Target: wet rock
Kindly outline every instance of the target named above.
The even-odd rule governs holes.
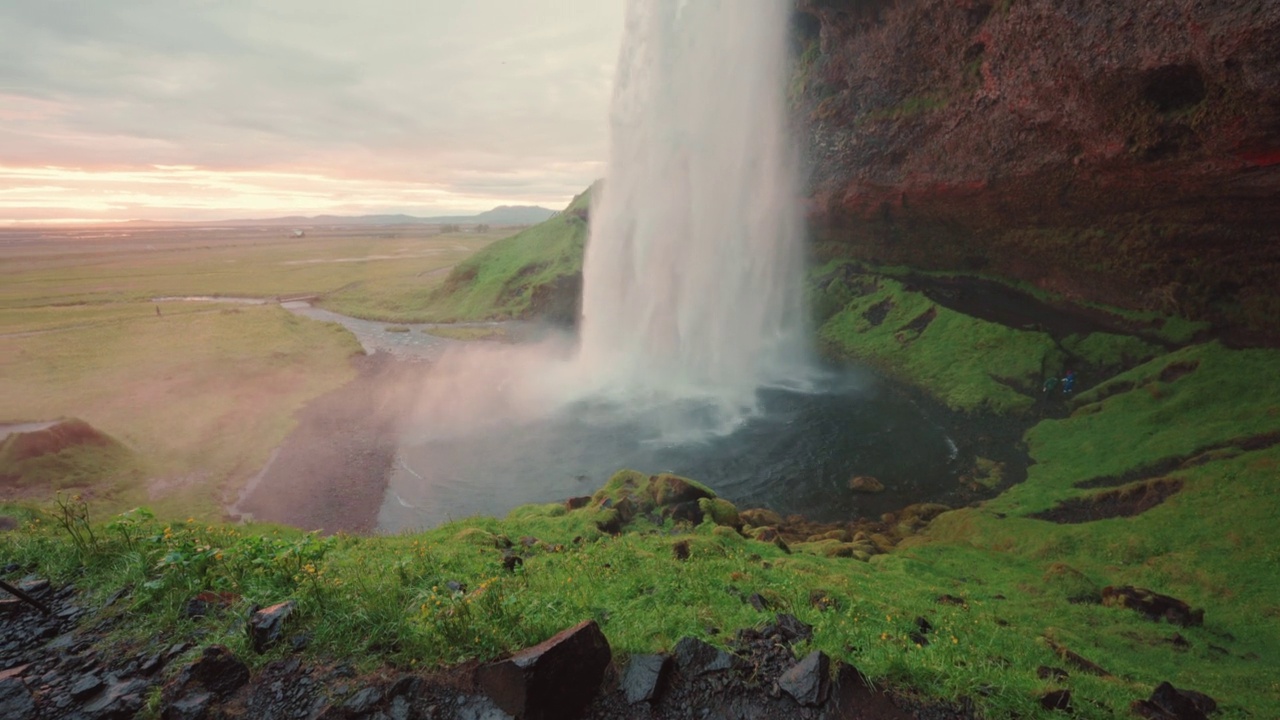
[[[450,580],[445,583],[446,588],[450,590],[450,592],[457,593],[461,593],[465,594],[467,591],[467,585],[454,580]]]
[[[611,659],[611,653],[607,640],[593,619],[561,632],[543,643],[518,652],[506,660],[483,666],[476,673],[476,683],[496,705],[508,714],[527,720],[576,718],[595,696]]]
[[[711,645],[697,638],[685,637],[676,644],[673,655],[677,666],[684,675],[694,677],[731,669],[738,664],[734,656],[722,649]]]
[[[565,502],[565,508],[570,511],[585,507],[592,501],[590,496],[569,497]]]
[[[83,705],[83,710],[86,714],[105,720],[125,720],[133,717],[141,708],[144,702],[143,696],[148,686],[145,681],[136,679],[114,682]]]
[[[820,705],[826,701],[829,688],[829,658],[821,651],[813,651],[798,663],[786,671],[778,680],[778,687],[800,704],[811,707]]]
[[[208,692],[194,692],[169,704],[162,713],[163,720],[203,720],[206,716],[214,695]]]
[[[669,675],[671,662],[668,657],[656,654],[632,656],[621,681],[621,688],[629,704],[656,700],[661,693]]]
[[[71,685],[69,691],[72,698],[77,701],[81,701],[97,693],[104,685],[103,681],[96,674],[88,674],[81,677]]]
[[[848,485],[850,490],[857,493],[873,494],[883,492],[885,488],[884,484],[874,477],[868,476],[855,476],[850,479]]]
[[[794,643],[800,640],[807,640],[813,637],[813,627],[789,614],[778,614],[776,618],[775,627],[777,632],[789,643]]]
[[[1135,701],[1131,707],[1132,712],[1138,716],[1152,720],[1204,720],[1217,709],[1217,702],[1206,694],[1189,690],[1180,690],[1166,681],[1157,686],[1148,700]]]
[[[1157,621],[1163,618],[1167,621],[1184,627],[1203,625],[1204,609],[1193,609],[1184,601],[1143,588],[1131,586],[1108,586],[1102,589],[1102,605],[1109,607],[1119,607],[1132,609],[1144,615],[1149,619]]]
[[[249,622],[249,629],[254,651],[260,654],[265,652],[281,639],[285,622],[292,614],[296,607],[296,601],[288,600],[265,608],[252,613]]]
[[[21,679],[15,678],[0,680],[0,717],[15,720],[33,720],[36,716],[36,706],[31,693]]]
[[[178,684],[183,687],[189,682],[197,683],[218,697],[224,697],[234,692],[249,681],[250,673],[248,667],[223,645],[213,645],[206,648],[200,657],[183,670],[178,679]]]
[[[371,686],[362,689],[358,691],[344,702],[341,707],[344,711],[354,714],[361,714],[366,713],[383,700],[383,692],[376,687]]]

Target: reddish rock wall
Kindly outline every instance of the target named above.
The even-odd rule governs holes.
[[[819,253],[939,269],[980,270],[1029,281],[1072,298],[1184,314],[1213,321],[1239,340],[1275,342],[1280,335],[1280,92],[1280,3],[1273,0],[799,0],[796,27],[800,57],[792,92],[806,127],[812,223]]]

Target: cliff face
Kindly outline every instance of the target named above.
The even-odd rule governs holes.
[[[1071,298],[1208,319],[1243,340],[1274,342],[1279,337],[1280,293],[1275,273],[1280,261],[1280,2],[1262,0],[799,0],[796,21],[799,61],[791,92],[806,125],[812,224],[820,253],[935,269],[981,271],[1027,281]]]

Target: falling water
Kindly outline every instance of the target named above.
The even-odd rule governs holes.
[[[750,414],[759,387],[796,384],[804,370],[804,322],[801,307],[801,232],[794,151],[788,131],[784,102],[787,71],[786,32],[790,2],[782,0],[631,0],[613,99],[610,155],[605,183],[591,211],[591,233],[586,256],[580,358],[588,378],[633,402],[688,401],[712,407],[716,423]]]

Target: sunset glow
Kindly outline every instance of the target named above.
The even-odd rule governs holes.
[[[505,204],[561,207],[603,172],[609,95],[622,12],[609,3],[586,10],[547,0],[487,0],[473,4],[376,0],[320,13],[303,0],[283,0],[268,7],[244,1],[153,5],[136,0],[84,5],[74,14],[45,3],[20,0],[0,6],[0,173],[0,225],[134,220],[206,220],[324,214],[347,215],[403,213],[418,216],[469,214]]]

